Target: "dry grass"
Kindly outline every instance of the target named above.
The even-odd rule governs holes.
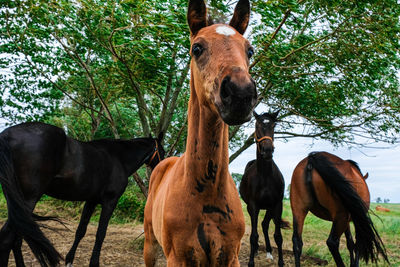
[[[114,267],[121,266],[144,266],[142,253],[144,237],[142,224],[141,223],[113,224],[109,225],[106,238],[103,245],[100,260],[101,266]],[[303,238],[304,243],[303,252],[303,261],[302,266],[316,266],[320,264],[327,266],[335,266],[325,242],[328,236],[330,228],[330,223],[321,220],[309,214],[307,218]],[[382,219],[382,223],[374,217],[374,221],[386,245],[392,266],[400,266],[400,233],[396,225],[400,219],[400,205],[394,205],[389,207],[393,211],[388,214],[377,213]],[[61,255],[65,256],[73,242],[75,230],[78,224],[78,217],[70,218],[62,211],[58,211],[56,215],[66,221],[69,230],[54,222],[47,223],[57,229],[59,233],[44,229],[45,234],[53,243]],[[87,234],[79,245],[74,263],[74,267],[88,266],[97,228],[97,223],[93,222],[89,224]],[[291,237],[292,229],[282,230],[284,241],[283,245],[285,266],[294,266]],[[242,240],[240,255],[241,266],[247,266],[250,248],[249,243],[250,221],[246,210],[246,232]],[[265,246],[261,228],[259,226],[260,244],[260,250],[255,260],[256,266],[277,266],[277,251],[273,250],[274,262],[266,262]],[[24,242],[23,251],[26,267],[39,265]],[[349,259],[344,237],[341,241],[341,254],[345,261]],[[284,211],[284,218],[291,222],[291,213],[286,200]],[[167,265],[160,249],[157,267]],[[55,214],[49,212],[50,208],[39,206],[39,214]],[[270,230],[271,244],[275,246],[273,239],[274,226],[271,221]],[[9,266],[15,266],[14,261],[11,255]],[[0,225],[4,224],[4,219],[0,219]],[[366,266],[362,261],[360,266]],[[380,263],[376,266],[386,266]]]

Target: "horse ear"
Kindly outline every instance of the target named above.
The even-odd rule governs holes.
[[[256,119],[260,116],[255,112],[257,111],[253,110],[253,114]]]
[[[278,110],[271,115],[276,119],[274,120],[276,120],[280,111],[280,109]]]
[[[364,181],[365,180],[369,177],[368,171],[363,177]]]
[[[163,132],[160,132],[157,138],[158,141],[161,142],[163,138],[164,134]]]
[[[239,33],[243,35],[247,28],[249,23],[250,15],[250,5],[249,0],[239,0],[235,8],[233,16],[229,24],[232,27],[236,29]]]
[[[196,35],[200,29],[201,29],[207,26],[207,11],[206,6],[203,0],[190,0],[188,8],[187,17],[188,22],[191,33],[191,35]]]

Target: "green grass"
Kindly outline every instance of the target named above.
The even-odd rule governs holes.
[[[130,183],[124,193],[120,198],[111,218],[109,223],[120,224],[136,222],[140,222],[143,220],[145,203],[146,200],[140,192],[139,188],[132,183]],[[79,220],[81,215],[84,204],[84,202],[74,201],[66,201],[60,200],[44,195],[35,207],[35,212],[40,215],[51,216],[56,216],[60,218],[64,218],[70,220]],[[0,187],[0,219],[5,220],[7,217],[7,204]],[[96,208],[94,213],[91,218],[91,222],[98,222],[100,217],[101,209],[100,204]]]
[[[400,204],[380,204],[372,203],[370,209],[370,215],[373,222],[386,247],[391,266],[400,266]],[[320,219],[309,212],[305,221],[302,238],[303,238],[303,254],[323,259],[329,261],[328,266],[336,266],[326,244],[326,241],[329,235],[331,227],[331,222]],[[345,236],[341,236],[340,253],[347,267],[350,263],[348,252],[345,242]],[[292,229],[288,230],[282,230],[284,242],[284,249],[292,250]],[[289,200],[284,200],[283,216],[282,217],[292,223],[292,215]],[[260,242],[264,242],[262,234],[261,222],[265,215],[265,211],[261,211],[258,226],[260,238]],[[246,204],[242,201],[243,209],[245,214],[246,224],[250,225],[250,218],[247,212]],[[389,212],[379,212],[374,209],[378,204],[391,210]],[[272,221],[269,230],[270,241],[275,245],[273,238],[274,227]],[[381,260],[377,266],[389,266]],[[359,266],[367,266],[362,260]],[[353,237],[354,237],[354,230],[352,225]],[[375,264],[368,263],[370,267]]]

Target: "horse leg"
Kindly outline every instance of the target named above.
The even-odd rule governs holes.
[[[282,246],[283,240],[281,230],[281,219],[283,207],[282,206],[282,201],[280,201],[274,211],[274,216],[273,221],[274,219],[275,228],[274,239],[278,249],[278,266],[282,267],[284,263],[283,260],[283,255]]]
[[[85,235],[87,228],[87,226],[94,211],[96,206],[96,203],[90,202],[86,202],[83,209],[81,217],[80,222],[76,231],[75,236],[74,242],[71,248],[67,254],[66,257],[66,266],[72,266],[78,244]]]
[[[268,233],[270,221],[272,219],[272,215],[270,211],[268,209],[262,222],[262,228],[265,240],[266,250],[267,256],[267,260],[272,260],[273,258],[272,254],[272,250]]]
[[[340,221],[337,216],[333,221],[333,222],[330,234],[326,242],[327,245],[334,259],[336,264],[338,267],[345,266],[339,252],[339,249],[340,237],[346,228],[347,226],[347,220],[344,224],[345,219],[341,221]]]
[[[25,267],[22,251],[22,243],[23,239],[22,236],[16,234],[14,243],[12,249],[14,256],[16,267]],[[26,204],[30,210],[32,213],[37,202],[36,198],[32,196],[31,196],[29,200],[26,200]]]
[[[302,232],[304,224],[304,220],[307,213],[308,212],[300,212],[292,206],[293,218],[293,233],[292,237],[293,247],[293,251],[295,259],[295,266],[298,267],[300,266],[300,257],[302,253],[302,248],[303,244],[302,239]]]
[[[350,228],[350,225],[348,225],[348,227],[345,232],[347,248],[348,248],[350,256],[350,266],[353,267],[358,267],[359,265],[359,256],[357,251],[355,251],[355,244],[353,240]]]
[[[158,247],[158,242],[154,234],[151,224],[145,222],[144,225],[145,240],[144,245],[144,249],[143,254],[146,267],[150,267],[155,266]]]
[[[99,260],[101,249],[106,233],[109,221],[116,206],[119,198],[115,198],[117,199],[103,201],[101,213],[98,228],[97,230],[95,243],[92,254],[90,262],[90,267],[95,267],[99,266]]]
[[[11,230],[11,229],[7,220],[0,231],[0,266],[8,266],[8,262],[10,253],[12,248],[15,243],[16,237],[17,239],[15,232]]]
[[[21,248],[22,246],[22,240],[23,240],[21,236],[17,236],[16,240],[12,249],[13,251],[15,262],[17,267],[25,267],[25,266],[24,262]]]
[[[247,209],[249,214],[251,218],[251,228],[250,242],[251,246],[250,257],[248,264],[248,266],[254,266],[254,257],[256,253],[258,250],[258,234],[257,230],[258,220],[259,209],[255,204],[250,202],[248,206],[247,204]]]

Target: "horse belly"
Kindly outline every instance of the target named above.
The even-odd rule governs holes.
[[[102,175],[93,175],[88,172],[81,173],[77,170],[72,168],[68,168],[69,171],[63,170],[53,178],[49,184],[45,193],[48,195],[59,199],[71,201],[82,201],[91,200],[95,201],[99,199],[101,195]]]
[[[84,185],[77,184],[73,177],[55,177],[51,182],[44,193],[55,198],[64,200],[73,201],[84,201],[93,199],[97,199],[99,196],[95,193],[99,191],[92,183]]]

